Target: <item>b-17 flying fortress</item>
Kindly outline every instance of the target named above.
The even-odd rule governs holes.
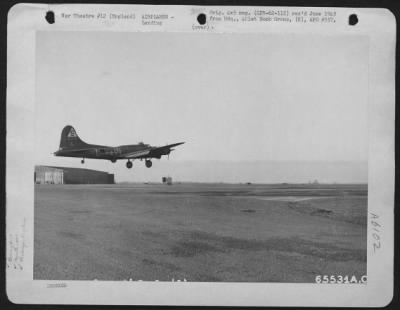
[[[145,164],[147,168],[151,168],[152,164],[151,158],[155,158],[159,159],[165,155],[169,155],[174,150],[173,148],[184,143],[185,142],[181,142],[158,147],[142,143],[127,145],[116,146],[116,147],[100,145],[88,144],[81,140],[72,126],[66,125],[62,131],[59,149],[54,154],[55,156],[70,157],[75,157],[82,158],[81,162],[84,163],[85,158],[96,159],[102,159],[109,160],[114,163],[118,160],[127,159],[126,167],[130,169],[133,166],[132,161],[136,159],[145,160]]]

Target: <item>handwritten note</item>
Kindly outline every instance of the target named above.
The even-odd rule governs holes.
[[[7,240],[7,256],[6,263],[8,269],[20,270],[21,272],[24,268],[24,262],[26,243],[25,239],[26,233],[26,219],[24,218],[21,226],[18,233],[9,233]]]

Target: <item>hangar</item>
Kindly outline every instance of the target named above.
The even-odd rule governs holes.
[[[88,169],[66,167],[44,166],[35,166],[34,180],[36,184],[115,184],[114,175],[107,172]]]

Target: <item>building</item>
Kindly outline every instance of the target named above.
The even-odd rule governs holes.
[[[64,171],[61,169],[53,167],[41,166],[35,166],[35,183],[40,184],[64,184]]]
[[[45,166],[35,166],[34,180],[36,184],[115,184],[114,175],[103,171],[99,171],[95,170],[78,168],[63,167]]]

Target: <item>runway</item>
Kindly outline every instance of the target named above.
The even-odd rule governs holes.
[[[367,243],[367,185],[278,184],[272,185],[242,184],[207,184],[183,183],[169,186],[160,184],[82,185],[35,185],[34,262],[34,279],[67,280],[197,281],[254,282],[314,282],[316,275],[347,275],[360,277],[366,273]]]

